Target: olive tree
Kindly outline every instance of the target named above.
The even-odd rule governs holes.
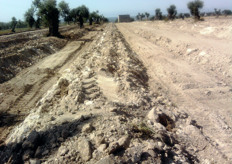
[[[94,21],[97,25],[98,24],[100,23],[100,18],[99,11],[94,11],[90,13],[89,16],[89,23],[91,26]]]
[[[41,21],[42,21],[41,17],[38,11],[39,9],[40,4],[41,6],[41,0],[34,0],[32,3],[32,7],[30,8],[33,8],[34,12],[35,16],[34,14],[35,23],[34,23],[36,28],[38,28],[39,29],[41,25]]]
[[[35,12],[33,7],[32,7],[28,9],[24,15],[25,19],[25,20],[28,24],[30,28],[32,28],[35,22],[34,16],[34,12]]]
[[[187,6],[190,11],[191,15],[193,15],[195,19],[201,20],[200,19],[200,14],[199,9],[203,8],[204,4],[204,2],[200,0],[194,0],[196,1],[192,1],[187,4]]]
[[[84,25],[84,19],[88,19],[89,17],[89,9],[84,5],[80,6],[77,8],[79,19],[80,27],[81,29]]]
[[[177,14],[176,6],[174,5],[172,5],[168,8],[167,9],[169,19],[174,20]]]
[[[80,27],[81,28],[82,28],[84,24],[84,19],[89,19],[90,13],[89,15],[89,10],[85,5],[81,5],[83,6],[80,6],[71,10],[70,13],[70,15],[72,19],[74,22],[75,24],[78,20]]]
[[[148,20],[148,19],[150,15],[148,12],[145,12],[146,19]]]
[[[232,15],[232,11],[230,10],[223,10],[222,12],[225,16]]]
[[[49,33],[48,36],[59,36],[59,11],[57,7],[56,6],[56,0],[43,0],[39,6],[39,14],[45,22],[44,23],[48,25],[49,29]]]
[[[141,20],[141,14],[139,12],[136,17],[137,20]]]
[[[221,14],[221,10],[216,8],[214,10],[215,12],[215,14],[218,18]]]
[[[145,14],[143,12],[141,15],[141,19],[142,21],[144,17],[145,19]]]
[[[14,17],[12,17],[11,26],[11,31],[14,32],[15,32],[15,28],[17,24],[17,19]]]
[[[162,13],[160,9],[161,8],[157,8],[155,11],[155,15],[156,19],[161,20],[162,20]]]
[[[64,2],[66,1],[61,1],[58,5],[59,7],[60,15],[63,17],[64,21],[68,23],[68,25],[71,20],[70,13],[70,9],[68,3]]]

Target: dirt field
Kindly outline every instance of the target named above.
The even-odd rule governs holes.
[[[232,159],[231,152],[231,131],[232,53],[232,35],[232,21],[230,17],[226,18],[209,18],[201,22],[193,22],[193,20],[177,20],[170,22],[159,21],[153,22],[140,22],[113,24],[109,24],[81,29],[72,26],[62,29],[63,39],[44,37],[44,31],[5,36],[0,37],[0,83],[0,163],[34,163],[96,163],[100,164],[115,163],[230,163]]]

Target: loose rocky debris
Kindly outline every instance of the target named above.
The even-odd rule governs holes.
[[[224,18],[218,19],[207,18],[205,22],[191,22],[191,20],[179,20],[167,22],[160,21],[150,22],[143,22],[123,23],[117,24],[118,28],[133,49],[137,53],[147,69],[149,76],[149,88],[155,92],[161,88],[164,95],[168,95],[173,103],[179,110],[187,113],[194,120],[192,124],[197,127],[187,126],[184,129],[185,134],[181,138],[184,140],[188,135],[188,139],[183,142],[190,143],[198,148],[189,148],[195,151],[200,163],[230,163],[232,158],[231,153],[231,99],[228,98],[231,97],[231,59],[231,19]],[[205,35],[201,31],[209,27],[215,31]],[[168,121],[162,121],[164,125],[174,125],[173,123],[169,124],[169,118],[165,116]],[[223,33],[224,37],[219,35]],[[173,120],[173,118],[166,114],[168,116]]]
[[[180,111],[166,96],[162,94],[161,90],[154,93],[150,91],[148,83],[149,79],[146,69],[143,64],[138,58],[136,53],[132,51],[130,47],[114,24],[109,24],[85,50],[80,52],[78,56],[67,70],[65,70],[57,82],[38,102],[23,122],[13,129],[4,144],[0,148],[0,163],[91,163],[105,164],[111,163],[198,163],[199,161],[195,153],[200,150],[204,150],[208,143],[201,131],[201,127],[185,113]],[[203,140],[202,144],[192,141]]]
[[[23,69],[33,65],[43,58],[52,54],[58,51],[66,45],[70,41],[78,40],[88,32],[95,29],[95,27],[81,29],[77,29],[76,26],[68,26],[60,30],[64,38],[48,37],[44,37],[46,31],[42,30],[38,32],[32,32],[17,34],[14,36],[4,36],[0,37],[0,84],[7,81],[14,77]]]

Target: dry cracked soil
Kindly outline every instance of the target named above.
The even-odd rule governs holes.
[[[140,22],[113,24],[112,23],[79,29],[75,26],[65,26],[60,29],[63,38],[44,37],[47,30],[36,31],[4,36],[0,36],[0,163],[52,163],[87,163],[91,164],[136,163],[146,164],[155,163],[198,163],[209,164],[213,163],[224,164],[231,163],[232,157],[231,127],[232,57],[232,36],[232,22],[231,17],[222,17],[220,18],[207,18],[201,22],[195,22],[191,19],[170,21]]]

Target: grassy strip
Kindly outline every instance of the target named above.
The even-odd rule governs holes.
[[[15,33],[23,32],[33,30],[32,28],[16,28],[15,31]],[[12,29],[8,29],[6,30],[0,30],[0,35],[13,34],[15,34],[10,30]]]

